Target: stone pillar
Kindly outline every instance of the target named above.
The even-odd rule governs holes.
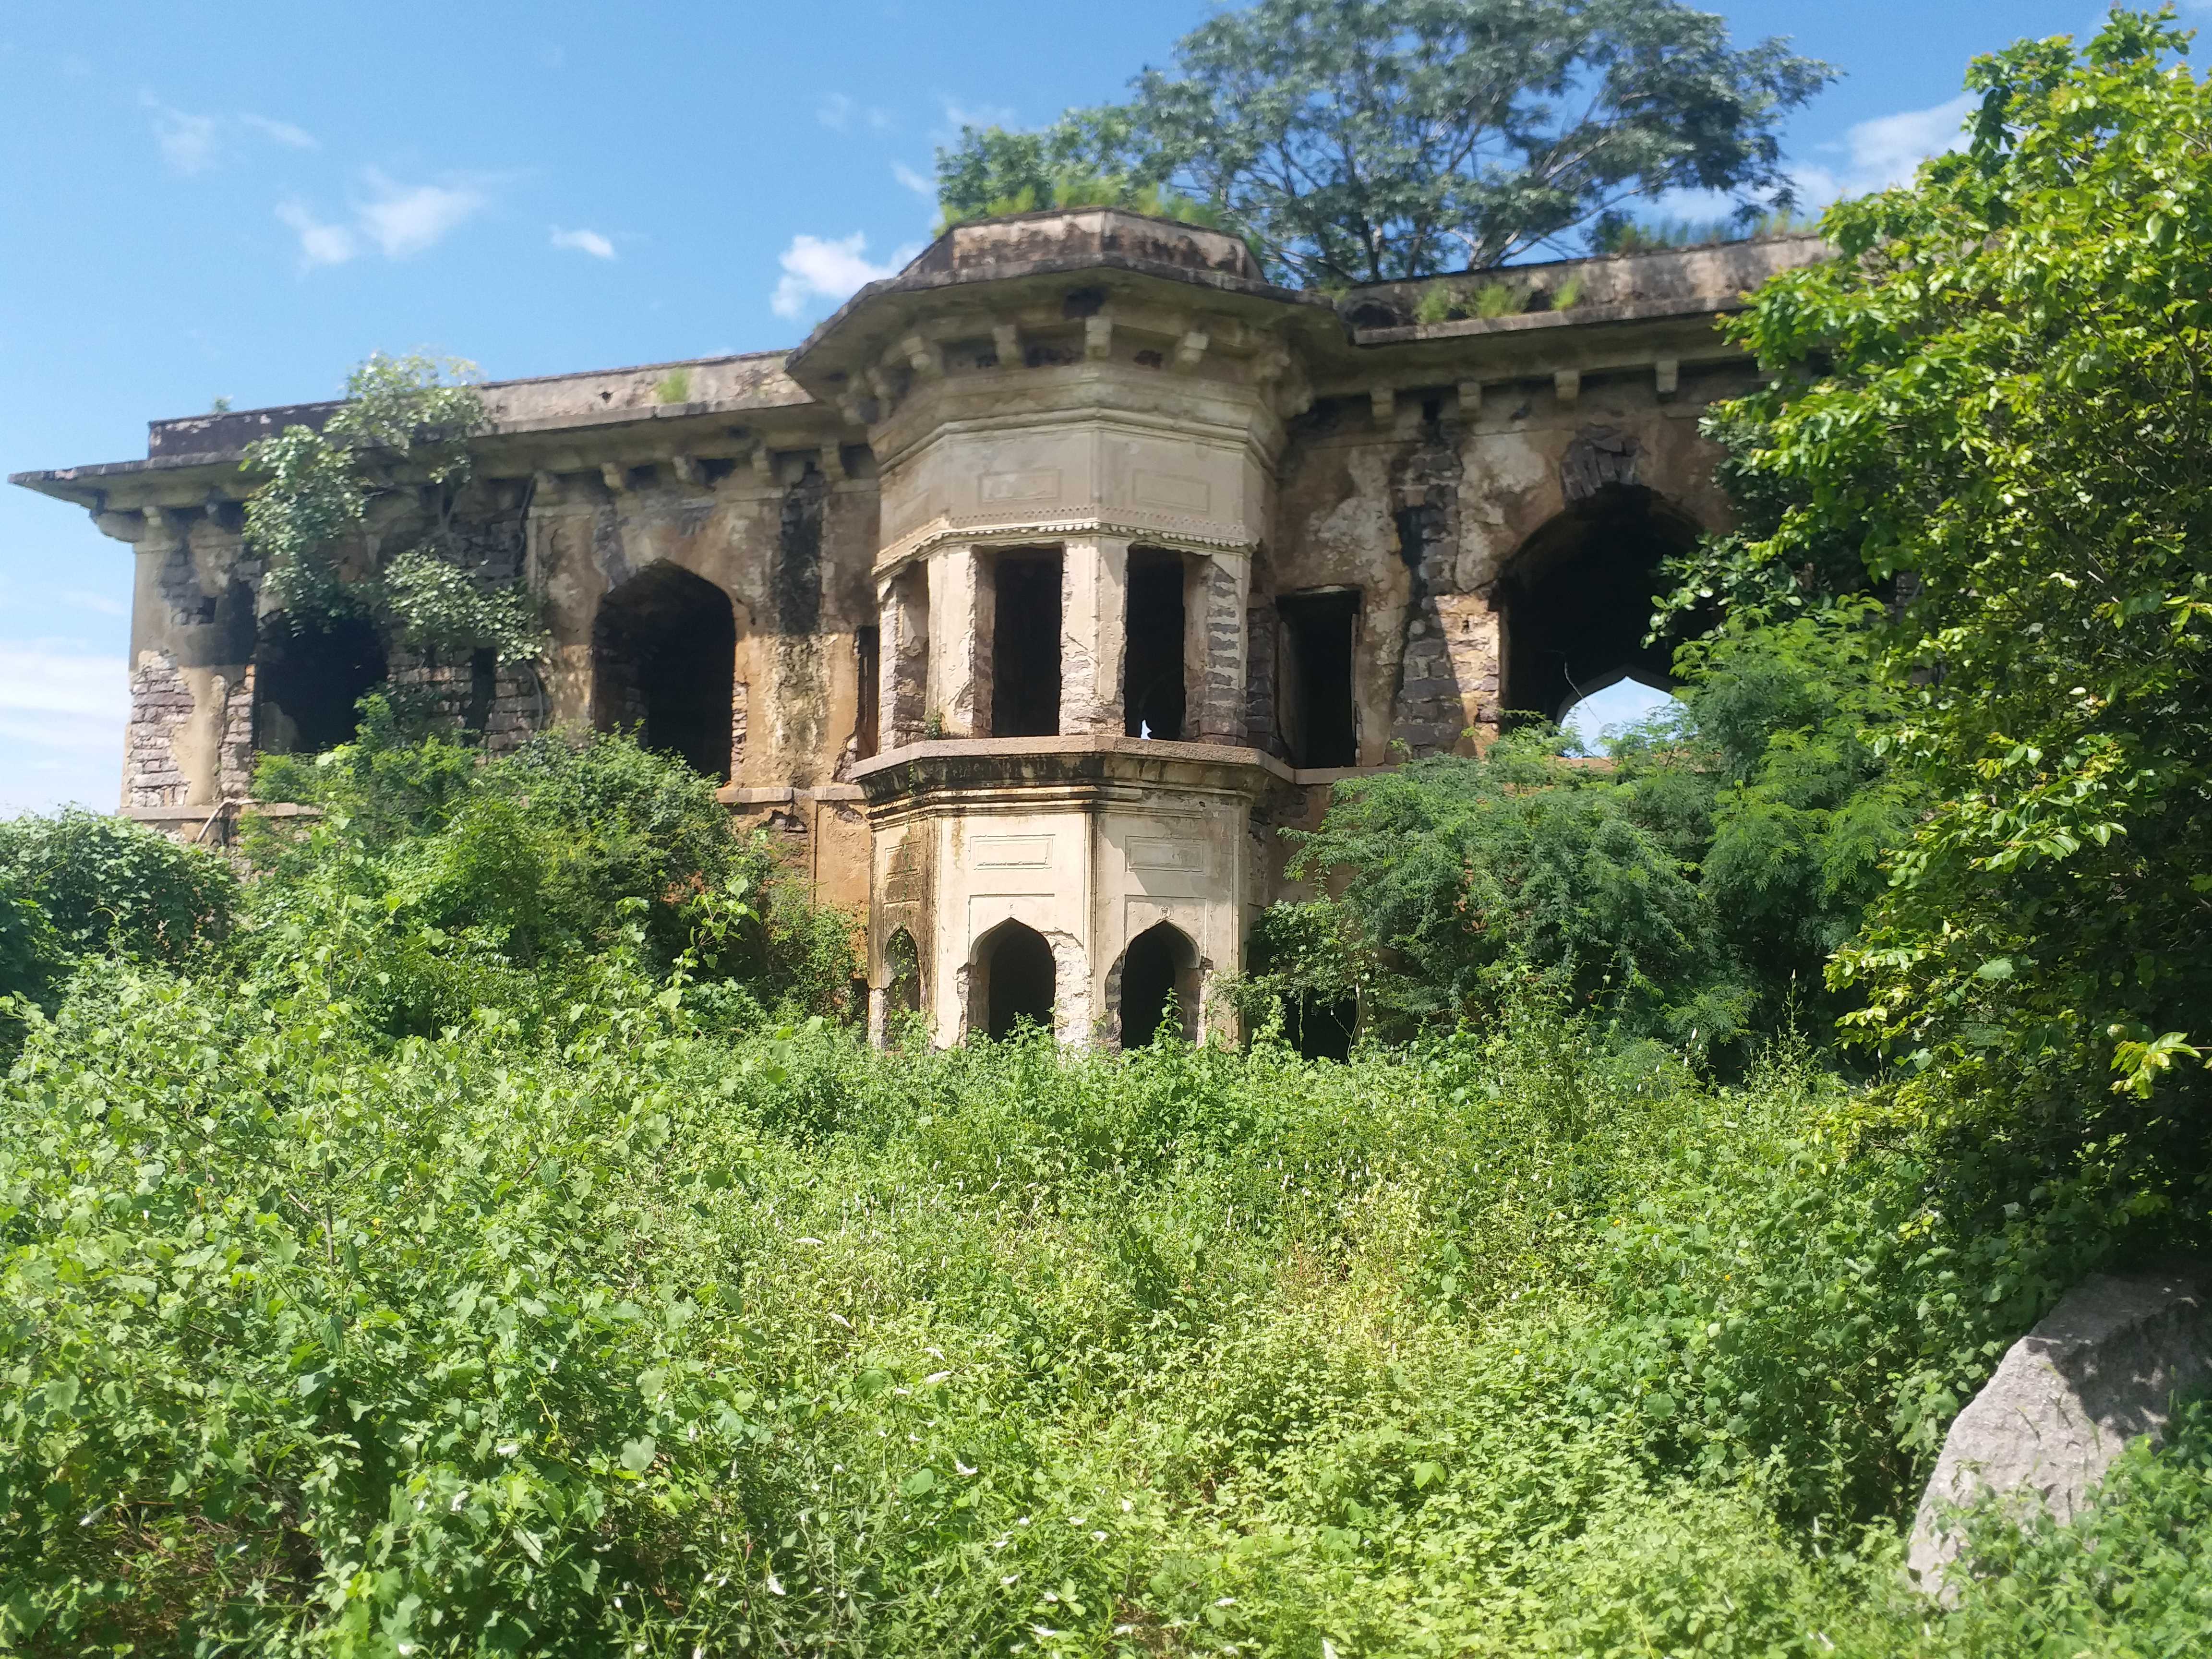
[[[927,565],[916,563],[900,570],[879,587],[878,744],[885,750],[911,744],[921,739],[928,710],[930,635],[929,622],[929,572]]]
[[[1065,735],[1119,736],[1124,728],[1123,684],[1127,628],[1128,542],[1124,538],[1101,537],[1071,539],[1064,544],[1062,571],[1061,644],[1062,688],[1060,728]]]
[[[939,551],[928,562],[928,601],[930,619],[928,692],[925,723],[934,714],[947,738],[988,737],[991,733],[990,657],[992,641],[993,592],[986,550],[971,546],[957,546]]]
[[[1250,580],[1249,557],[1243,553],[1217,553],[1198,562],[1198,574],[1186,612],[1187,626],[1194,635],[1190,655],[1203,670],[1192,684],[1187,720],[1197,741],[1236,745],[1244,741],[1246,725],[1246,613]]]

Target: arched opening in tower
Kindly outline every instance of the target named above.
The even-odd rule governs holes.
[[[1187,934],[1164,921],[1154,925],[1130,942],[1121,965],[1119,987],[1121,1047],[1126,1051],[1153,1043],[1173,1010],[1173,1025],[1185,1042],[1192,1039],[1195,1028],[1199,993],[1197,951]]]
[[[658,563],[636,574],[607,594],[601,603],[593,629],[594,724],[602,731],[636,731],[644,747],[679,757],[696,771],[720,781],[730,778],[736,633],[732,605],[721,588],[672,564]]]
[[[1052,1031],[1056,996],[1056,965],[1049,945],[1039,933],[1018,921],[1007,921],[988,933],[977,945],[975,1000],[986,1033],[994,1039],[1007,1039],[1024,1021]]]
[[[387,662],[384,645],[372,624],[356,617],[297,620],[281,615],[270,618],[261,631],[254,665],[254,747],[264,753],[317,754],[350,741],[358,732],[358,701],[387,678]]]
[[[1692,547],[1698,531],[1695,523],[1653,491],[1633,484],[1607,484],[1567,507],[1535,532],[1508,562],[1494,596],[1502,620],[1501,701],[1506,712],[1556,720],[1593,692],[1627,679],[1662,690],[1671,686],[1672,640],[1647,641],[1665,560]]]

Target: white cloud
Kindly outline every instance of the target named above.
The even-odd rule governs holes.
[[[277,218],[299,236],[303,262],[309,267],[342,264],[356,257],[360,249],[353,232],[344,226],[318,222],[303,205],[296,202],[281,203],[276,210]]]
[[[141,95],[141,106],[150,112],[155,137],[165,162],[174,171],[188,177],[207,171],[223,160],[228,140],[241,131],[250,131],[286,148],[311,150],[319,147],[314,137],[294,124],[250,113],[226,116],[194,113],[171,107],[148,92]]]
[[[487,204],[483,192],[470,185],[401,186],[373,168],[364,174],[374,195],[369,202],[355,205],[358,228],[389,258],[404,258],[427,250]]]
[[[617,252],[610,239],[594,231],[586,228],[563,230],[556,227],[551,232],[550,243],[554,247],[580,252],[602,260],[615,260]]]
[[[895,124],[891,112],[880,106],[860,106],[851,96],[842,92],[826,94],[817,106],[817,119],[824,126],[841,132],[849,130],[857,117],[872,131],[887,131]]]
[[[964,127],[1013,127],[1018,122],[1018,112],[1012,106],[994,105],[965,106],[949,97],[940,100],[945,121],[955,131]]]
[[[891,164],[892,175],[901,185],[929,200],[934,200],[937,193],[935,180],[902,161],[895,161]]]
[[[890,262],[879,266],[865,258],[866,234],[857,232],[848,237],[833,240],[800,233],[780,258],[784,272],[771,297],[771,309],[779,316],[794,319],[803,315],[814,301],[840,302],[865,284],[893,276],[917,250],[908,246],[895,252]]]
[[[128,672],[122,657],[61,651],[50,641],[0,643],[0,715],[47,714],[121,720],[128,714]]]
[[[295,125],[246,112],[238,118],[240,124],[275,143],[285,147],[300,149],[315,149],[319,148],[319,142],[314,137]]]
[[[220,121],[217,117],[190,113],[165,105],[149,93],[142,95],[141,105],[151,112],[155,136],[165,162],[174,171],[188,177],[204,172],[214,165],[220,153]]]
[[[1823,152],[1840,155],[1839,165],[1832,167],[1814,162],[1797,168],[1796,175],[1801,195],[1809,205],[1818,205],[1842,196],[1864,193],[1908,182],[1920,162],[1934,155],[1962,148],[1966,141],[1962,125],[1978,102],[1974,94],[1963,93],[1937,106],[1869,118],[1852,125],[1839,143],[1821,146]]]
[[[110,811],[118,797],[123,737],[129,704],[126,665],[123,658],[62,651],[50,642],[0,642],[0,814],[50,810],[70,800]]]

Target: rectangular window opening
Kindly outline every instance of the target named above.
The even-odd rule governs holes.
[[[880,677],[880,629],[869,625],[856,629],[856,714],[855,747],[857,758],[868,759],[878,754],[879,744]]]
[[[1123,696],[1127,736],[1179,741],[1186,737],[1186,570],[1181,555],[1154,550],[1136,550],[1130,553],[1127,573]]]
[[[1279,723],[1288,759],[1300,769],[1346,768],[1358,765],[1353,689],[1353,654],[1360,597],[1355,590],[1287,595],[1279,599],[1283,647],[1278,696]]]
[[[991,702],[991,735],[1000,738],[1053,736],[1059,732],[1063,555],[1055,550],[1002,554],[993,562],[994,604]]]

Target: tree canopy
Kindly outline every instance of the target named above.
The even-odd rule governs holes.
[[[1834,206],[1823,225],[1843,257],[1771,283],[1733,328],[1774,379],[1720,422],[1755,508],[1751,532],[1718,547],[1694,584],[1716,593],[1808,596],[1835,584],[1894,585],[1887,668],[1911,694],[1889,743],[1940,803],[1921,823],[1862,940],[1839,954],[1832,977],[1865,994],[1864,1030],[1947,1088],[2038,1109],[2096,1098],[2098,1074],[2166,1110],[2203,1091],[2181,1068],[2212,1051],[2212,969],[2201,944],[2212,916],[2212,869],[2203,826],[2212,817],[2212,492],[2200,459],[2212,441],[2212,303],[2203,277],[2212,257],[2212,88],[2176,61],[2189,42],[2170,15],[2115,13],[2086,49],[2063,39],[2027,43],[1975,62],[1968,83],[1982,96],[1968,151],[1926,164],[1916,185]]]
[[[940,198],[951,219],[1025,205],[1071,205],[1168,191],[1243,231],[1279,276],[1328,288],[1496,265],[1533,248],[1567,248],[1607,234],[1634,201],[1686,187],[1735,194],[1747,216],[1793,203],[1778,145],[1778,121],[1831,78],[1829,68],[1771,39],[1745,49],[1732,46],[1722,19],[1671,0],[1262,0],[1249,9],[1212,18],[1177,44],[1174,72],[1147,68],[1127,104],[1069,112],[1041,134],[969,128],[938,160]]]

